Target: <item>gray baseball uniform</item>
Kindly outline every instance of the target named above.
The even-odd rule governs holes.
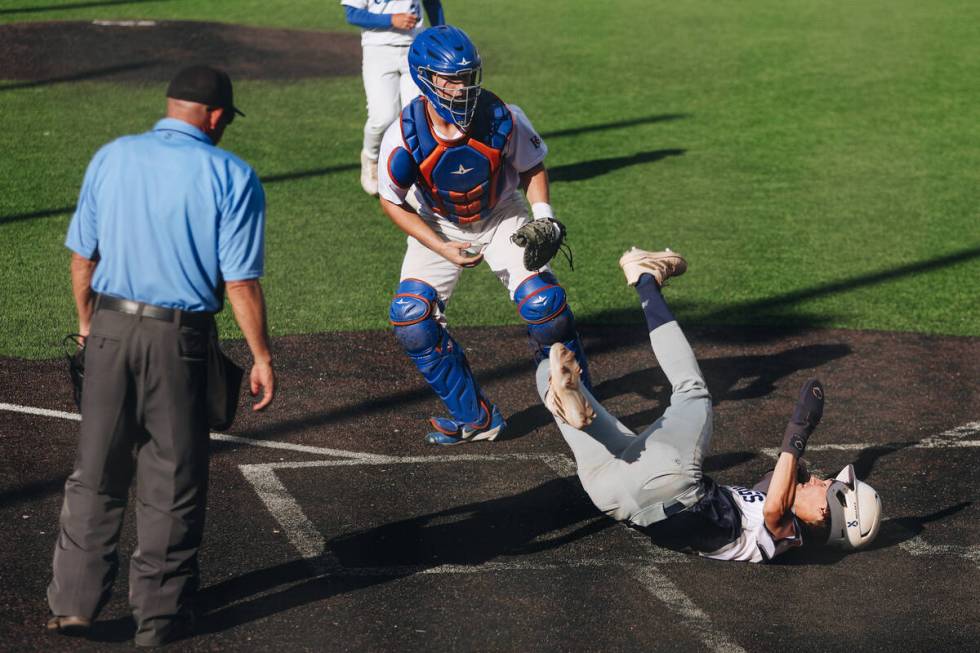
[[[712,401],[690,344],[676,321],[670,321],[649,332],[654,353],[673,390],[665,414],[637,435],[604,408],[586,388],[581,390],[597,414],[593,422],[581,430],[555,419],[576,460],[580,481],[595,505],[608,516],[644,530],[659,544],[696,550],[700,555],[716,559],[762,562],[801,544],[798,526],[796,537],[774,539],[765,526],[762,511],[765,493],[735,486],[720,486],[701,472],[712,434]],[[549,385],[549,365],[546,359],[537,369],[537,387],[543,402]]]
[[[697,502],[701,497],[701,465],[712,434],[712,405],[710,396],[690,345],[676,322],[669,322],[650,333],[653,350],[672,387],[671,402],[664,415],[639,434],[634,433],[611,414],[583,387],[583,392],[596,411],[596,419],[582,431],[560,421],[556,421],[577,462],[578,474],[585,489],[597,507],[612,518],[639,526],[647,526]],[[542,361],[537,370],[537,384],[542,400],[548,387],[549,372],[548,361]]]

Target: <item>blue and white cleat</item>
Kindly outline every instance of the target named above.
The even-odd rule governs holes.
[[[435,430],[426,436],[426,442],[430,444],[449,446],[464,443],[484,440],[489,441],[494,441],[506,427],[506,422],[497,407],[493,405],[488,422],[485,426],[476,426],[459,422],[447,417],[430,417],[430,423]]]

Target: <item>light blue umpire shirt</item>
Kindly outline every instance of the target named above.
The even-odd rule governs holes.
[[[184,121],[164,117],[149,132],[120,138],[98,150],[89,165],[64,245],[87,259],[99,259],[91,284],[95,292],[181,310],[217,312],[222,308],[222,282],[257,278],[263,275],[265,198],[261,183],[249,165],[234,155],[215,146],[205,133]]]

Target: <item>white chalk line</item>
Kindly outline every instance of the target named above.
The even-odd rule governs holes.
[[[861,451],[869,449],[890,449],[895,450],[910,449],[980,448],[980,440],[966,440],[970,436],[980,435],[980,421],[973,421],[932,436],[928,436],[916,442],[894,443],[854,443],[838,444],[832,443],[808,445],[806,449],[808,452],[819,451]],[[775,459],[779,456],[780,448],[762,448],[761,453]]]
[[[211,432],[209,436],[212,440],[246,445],[264,448],[271,448],[318,455],[343,457],[366,461],[382,461],[397,460],[397,457],[312,446],[283,442],[262,440]],[[0,403],[0,410],[11,412],[76,421],[81,421],[81,414],[6,403]]]
[[[77,421],[81,421],[81,416],[80,414],[48,409],[23,406],[5,403],[0,403],[0,410],[40,416],[57,418]]]
[[[478,564],[456,564],[450,563],[434,565],[394,565],[378,567],[343,566],[334,558],[330,557],[325,559],[315,559],[310,561],[319,573],[340,577],[397,577],[415,575],[452,575],[461,574],[468,575],[516,571],[560,571],[577,568],[613,568],[635,572],[651,566],[639,563],[634,559],[596,558],[563,561],[558,563],[516,561],[509,562],[489,561]]]
[[[561,476],[570,476],[576,467],[569,457],[561,454],[514,454],[407,456],[388,456],[210,433],[213,440],[343,458],[336,460],[240,465],[244,477],[253,485],[260,499],[283,529],[291,543],[302,556],[334,575],[392,576],[426,574],[488,573],[517,570],[560,570],[572,567],[611,566],[633,570],[642,586],[678,616],[701,640],[708,648],[719,653],[744,653],[744,649],[713,624],[709,616],[701,609],[655,565],[688,561],[688,556],[656,547],[647,541],[647,553],[656,553],[656,557],[642,565],[613,560],[564,561],[560,564],[516,562],[488,562],[477,565],[398,566],[354,568],[344,566],[327,554],[325,540],[275,474],[276,468],[300,468],[357,465],[422,464],[465,461],[484,462],[501,462],[507,460],[536,460],[542,462]],[[969,436],[980,434],[980,421],[968,423],[914,443],[883,443],[818,444],[807,448],[811,451],[859,451],[867,449],[921,449],[979,447],[980,440],[965,440]],[[967,558],[980,567],[980,546],[932,545],[917,537],[900,545],[902,549],[915,556],[953,555]],[[1,410],[79,421],[81,416],[74,413],[0,403]],[[762,453],[774,458],[778,457],[779,449],[765,448]]]
[[[940,545],[928,543],[920,535],[900,543],[899,546],[908,553],[914,556],[944,556],[961,557],[971,562],[980,570],[980,545]]]

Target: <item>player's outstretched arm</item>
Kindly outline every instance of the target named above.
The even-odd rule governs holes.
[[[804,453],[808,440],[822,417],[824,398],[823,386],[818,379],[809,379],[801,385],[799,397],[792,415],[785,428],[780,455],[771,479],[764,506],[764,517],[766,526],[775,538],[793,536],[793,515],[792,510],[796,497],[796,474],[798,459]]]
[[[384,212],[398,228],[447,260],[463,267],[474,267],[483,260],[483,254],[469,255],[464,251],[473,243],[446,241],[441,238],[415,213],[382,197],[380,202]]]
[[[766,527],[775,539],[791,537],[795,535],[793,516],[791,510],[795,500],[796,482],[797,456],[787,452],[781,452],[771,478],[763,509],[765,523]]]

